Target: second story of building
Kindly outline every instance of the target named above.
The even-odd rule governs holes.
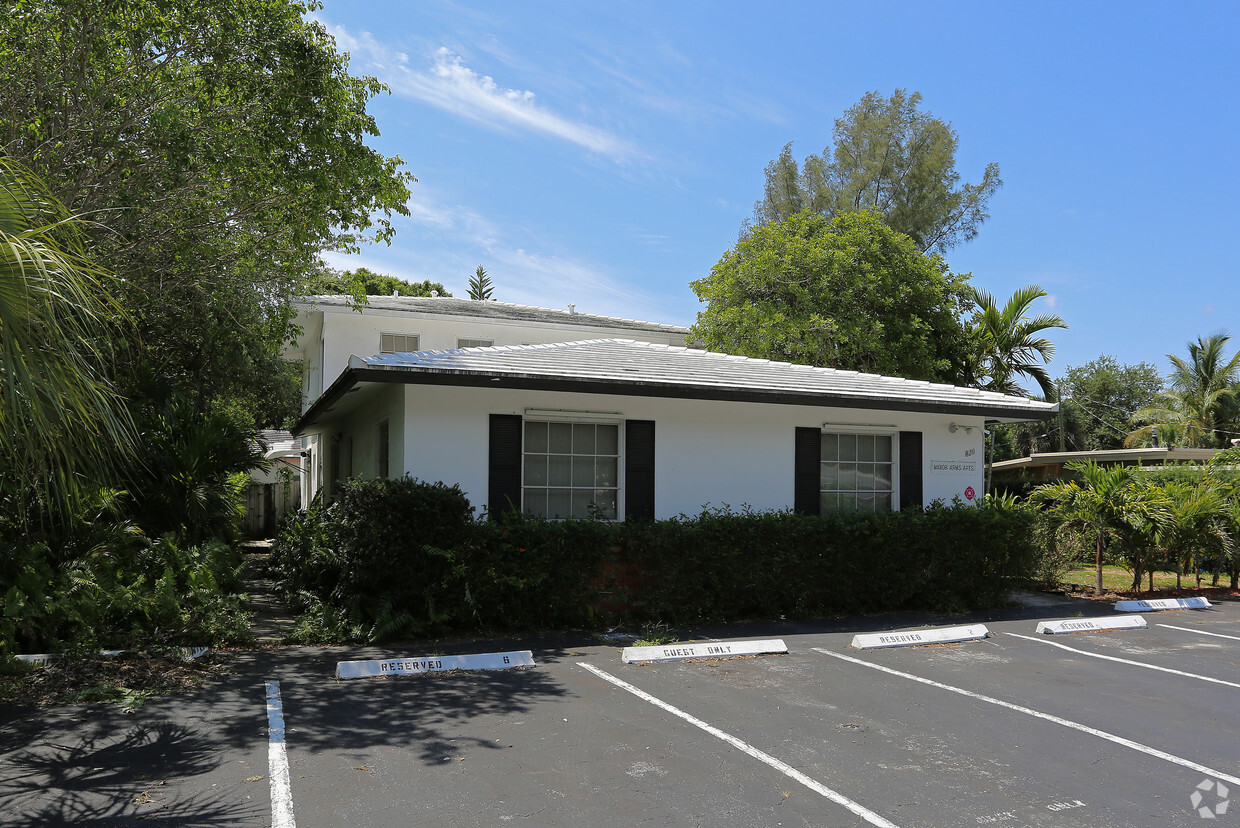
[[[685,346],[689,330],[682,326],[579,313],[572,307],[562,310],[499,302],[440,297],[369,296],[367,304],[359,304],[350,296],[306,296],[294,302],[301,334],[285,346],[285,357],[303,362],[303,411],[347,368],[350,356],[445,350],[469,347],[532,345],[618,337],[664,345]]]

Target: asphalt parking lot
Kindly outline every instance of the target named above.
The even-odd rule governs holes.
[[[131,715],[97,706],[4,716],[0,758],[0,817],[6,824],[81,825],[515,826],[520,825],[851,826],[1174,826],[1239,824],[1240,786],[1240,603],[1200,610],[1144,613],[1149,629],[1048,636],[1035,634],[1037,619],[1105,611],[1079,601],[1039,612],[970,617],[937,623],[987,623],[990,638],[957,644],[861,651],[849,647],[854,632],[911,628],[928,620],[909,617],[713,629],[701,638],[782,638],[790,651],[784,655],[642,664],[622,664],[619,648],[575,639],[454,645],[445,653],[533,649],[535,668],[337,681],[337,660],[431,654],[385,650],[290,648],[239,655],[235,674],[194,697],[152,699]],[[279,753],[287,763],[287,784],[280,781]]]

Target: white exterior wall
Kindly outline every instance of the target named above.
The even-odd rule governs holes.
[[[619,396],[496,389],[404,385],[405,442],[402,468],[392,467],[393,477],[405,471],[422,480],[458,483],[480,513],[487,504],[489,414],[524,414],[526,409],[615,412],[625,419],[655,420],[656,518],[698,513],[705,505],[764,510],[793,507],[795,428],[838,424],[828,430],[850,431],[847,424],[890,425],[893,431],[920,431],[923,435],[923,504],[957,497],[968,503],[967,491],[972,488],[974,503],[983,491],[984,457],[982,419],[945,415]],[[971,426],[972,434],[962,428],[951,434],[951,423]]]
[[[347,470],[351,465],[352,477],[367,479],[380,476],[380,444],[379,425],[388,421],[388,473],[390,477],[400,477],[404,472],[405,436],[405,386],[397,385],[371,385],[359,392],[360,398],[353,406],[353,413],[338,420],[326,422],[307,433],[306,445],[312,459],[303,478],[302,502],[308,505],[322,487],[329,487],[336,474],[330,463],[332,440],[339,440],[341,465]],[[351,449],[351,458],[346,456]]]

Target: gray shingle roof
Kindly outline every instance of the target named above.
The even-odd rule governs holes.
[[[527,346],[502,346],[351,357],[348,370],[306,414],[299,426],[312,422],[320,411],[356,382],[390,382],[520,388],[697,399],[731,400],[834,407],[955,413],[1013,420],[1048,420],[1058,409],[1052,404],[977,389],[713,353],[700,350],[619,339],[606,339]]]
[[[358,307],[386,312],[413,313],[519,321],[560,326],[564,325],[666,333],[683,336],[688,335],[688,329],[681,326],[583,313],[574,313],[564,310],[492,301],[481,301],[448,297],[367,296],[367,304]],[[341,307],[352,308],[355,304],[352,296],[317,295],[298,297],[298,303],[310,306]]]

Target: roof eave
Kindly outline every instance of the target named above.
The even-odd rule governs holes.
[[[349,367],[300,418],[292,433],[299,435],[351,388],[358,383],[392,383],[496,388],[723,401],[947,414],[1016,422],[1048,420],[1056,416],[1057,408],[1039,409],[982,403],[970,404],[903,399],[749,389],[585,377],[554,377],[536,374],[484,372],[442,369]]]

